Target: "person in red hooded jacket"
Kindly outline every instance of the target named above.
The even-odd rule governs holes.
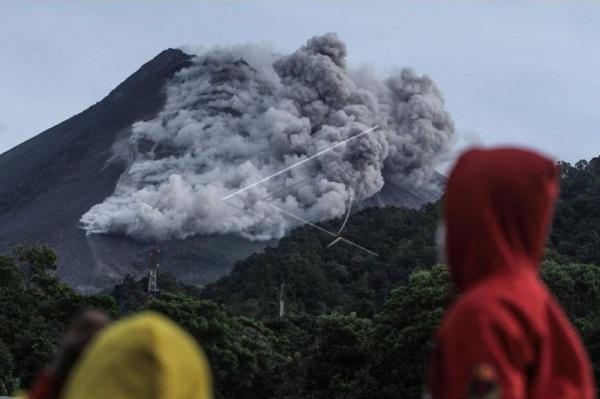
[[[562,310],[540,279],[539,268],[558,190],[558,173],[556,165],[550,160],[530,151],[507,148],[489,150],[477,149],[469,151],[460,157],[449,177],[444,203],[445,247],[450,276],[459,295],[447,312],[436,337],[429,379],[429,390],[433,399],[497,398],[510,399],[586,399],[596,397],[591,366],[581,342]]]

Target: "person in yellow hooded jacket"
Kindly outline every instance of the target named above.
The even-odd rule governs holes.
[[[193,338],[176,324],[160,314],[152,312],[144,312],[112,324],[102,330],[84,350],[69,372],[57,393],[57,398],[68,399],[156,399],[160,398],[177,399],[212,399],[212,380],[209,364],[204,354]],[[44,395],[44,384],[49,382],[42,379],[29,395],[29,399],[54,399]]]

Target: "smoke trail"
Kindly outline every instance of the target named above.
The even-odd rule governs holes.
[[[298,222],[276,212],[261,199],[268,198],[274,205],[312,221],[341,216],[349,203],[369,198],[382,189],[385,175],[400,175],[408,186],[428,182],[439,160],[449,149],[454,130],[440,92],[429,78],[407,69],[381,80],[366,68],[350,73],[345,65],[346,47],[334,33],[312,38],[300,49],[289,55],[279,55],[259,46],[243,46],[209,51],[196,57],[192,66],[178,72],[167,86],[167,100],[164,108],[155,119],[134,123],[129,143],[137,150],[136,159],[118,183],[114,194],[82,215],[81,222],[87,233],[122,233],[141,239],[183,238],[197,234],[237,233],[251,239],[262,240],[280,237]],[[376,132],[366,135],[235,197],[236,205],[251,212],[242,212],[221,204],[221,198],[375,125],[381,126]]]

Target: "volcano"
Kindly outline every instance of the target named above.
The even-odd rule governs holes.
[[[0,251],[7,251],[12,247],[23,244],[47,244],[57,251],[59,259],[57,273],[62,280],[82,291],[91,292],[110,286],[127,274],[138,276],[147,272],[148,254],[153,246],[158,245],[161,250],[161,270],[169,272],[182,281],[199,284],[211,282],[228,273],[236,262],[276,242],[276,239],[251,240],[234,233],[195,234],[184,237],[167,237],[141,240],[133,236],[116,232],[90,234],[82,228],[81,217],[93,207],[113,195],[131,164],[120,145],[131,137],[134,123],[156,119],[167,102],[167,85],[178,73],[194,65],[194,57],[178,49],[169,49],[160,53],[119,85],[102,100],[84,111],[0,155]],[[439,181],[444,178],[437,174],[433,178],[434,184],[406,187],[401,179],[387,178],[384,186],[378,193],[360,203],[357,209],[374,206],[402,206],[417,207],[439,198],[441,191]],[[170,156],[171,147],[141,140],[138,147],[153,145],[153,153],[163,158]],[[225,71],[221,71],[218,79],[230,79]]]

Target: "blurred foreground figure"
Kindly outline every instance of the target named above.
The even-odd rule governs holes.
[[[212,384],[208,362],[192,337],[171,321],[155,313],[146,312],[120,321],[105,329],[83,354],[67,379],[63,394],[64,399],[152,399],[156,398],[183,399],[212,399]]]
[[[450,275],[460,295],[448,311],[438,333],[431,366],[430,389],[433,398],[574,399],[595,398],[595,391],[591,366],[579,338],[564,314],[539,278],[539,263],[543,252],[558,189],[557,170],[553,162],[532,152],[515,149],[496,149],[492,150],[472,150],[461,156],[449,178],[444,205],[446,232],[446,253]]]
[[[83,351],[78,361],[70,367],[70,371],[64,380],[64,385],[58,384],[60,390],[39,389],[45,385],[38,383],[29,397],[37,399],[52,399],[56,398],[73,399],[157,399],[161,398],[176,399],[212,399],[212,381],[208,362],[193,338],[174,323],[159,314],[146,312],[112,324],[104,329]]]

